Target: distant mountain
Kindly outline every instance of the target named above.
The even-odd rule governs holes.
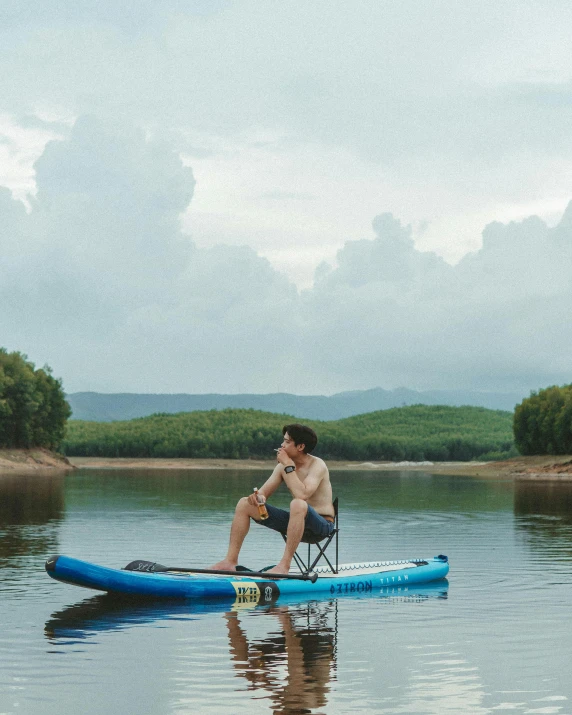
[[[231,408],[248,408],[291,415],[301,419],[333,420],[389,408],[420,404],[426,405],[477,406],[491,409],[511,411],[526,395],[518,393],[500,393],[446,390],[418,391],[402,388],[391,390],[376,388],[369,390],[344,392],[329,396],[303,396],[286,393],[261,394],[155,394],[78,392],[66,395],[72,410],[72,419],[106,422],[131,419],[157,413],[172,413]]]

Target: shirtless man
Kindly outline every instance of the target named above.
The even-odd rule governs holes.
[[[238,562],[239,553],[250,526],[250,520],[274,530],[286,533],[287,539],[285,550],[281,560],[269,573],[288,573],[293,556],[305,532],[317,538],[327,538],[334,528],[334,509],[332,501],[332,489],[327,467],[323,460],[310,455],[317,443],[317,436],[311,428],[298,424],[283,426],[283,442],[277,453],[277,464],[272,474],[257,493],[265,502],[284,481],[292,496],[289,512],[266,504],[269,516],[265,521],[260,519],[257,497],[254,493],[239,500],[231,527],[229,548],[226,557],[211,568],[223,570],[235,570]]]

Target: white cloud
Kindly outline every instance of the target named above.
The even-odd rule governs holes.
[[[418,251],[410,228],[386,212],[373,220],[373,236],[345,242],[332,266],[319,269],[315,286],[299,293],[286,276],[248,245],[196,246],[180,230],[179,217],[191,200],[195,178],[162,137],[148,137],[126,124],[112,125],[89,116],[79,120],[66,140],[50,142],[36,163],[37,191],[30,213],[4,189],[0,193],[1,226],[0,328],[6,348],[23,350],[40,363],[51,362],[69,390],[138,391],[269,391],[322,392],[371,386],[464,387],[487,389],[526,389],[569,379],[570,332],[566,328],[572,309],[572,234],[571,207],[554,229],[535,216],[518,223],[488,225],[484,232],[483,247],[452,267],[435,253]]]
[[[371,216],[388,209],[411,225],[427,224],[426,232],[413,234],[419,248],[434,251],[452,263],[479,247],[482,226],[494,220],[506,221],[536,213],[549,223],[565,206],[572,177],[572,145],[569,132],[572,65],[567,29],[572,19],[570,3],[439,2],[366,3],[316,2],[301,6],[285,3],[180,1],[76,3],[72,4],[27,0],[1,9],[0,110],[13,117],[40,111],[60,118],[91,113],[125,119],[166,133],[177,129],[190,139],[187,148],[199,184],[186,226],[200,246],[246,242],[303,287],[309,287],[315,266],[334,255],[347,239],[366,232]],[[38,139],[28,135],[4,167],[2,180],[20,199],[31,189],[30,156],[38,152]],[[268,201],[268,194],[314,196],[315,200]],[[285,246],[297,249],[292,266],[284,265]]]
[[[62,367],[68,389],[265,390],[331,391],[376,385],[528,387],[568,379],[566,314],[569,310],[570,226],[557,225],[569,199],[572,176],[572,60],[568,38],[572,6],[563,2],[456,2],[346,3],[321,0],[313,3],[103,0],[99,3],[25,0],[0,7],[0,184],[13,192],[0,191],[0,325],[6,345]]]

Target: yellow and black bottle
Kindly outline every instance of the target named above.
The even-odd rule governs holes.
[[[259,516],[261,520],[266,520],[269,515],[262,496],[258,492],[258,488],[254,487],[253,491],[256,496],[258,502],[258,506]]]

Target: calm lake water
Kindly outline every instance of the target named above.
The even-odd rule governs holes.
[[[451,565],[449,579],[430,588],[318,601],[292,600],[270,607],[233,609],[230,604],[135,605],[118,603],[101,594],[52,581],[44,572],[44,560],[57,552],[119,568],[136,558],[180,565],[206,566],[224,556],[234,502],[265,479],[261,471],[141,471],[81,470],[67,476],[0,477],[0,714],[112,713],[162,715],[194,713],[572,713],[572,486],[531,484],[403,472],[334,472],[331,477],[340,500],[340,561],[356,561],[449,555]],[[240,561],[253,568],[277,562],[282,549],[282,538],[253,525]],[[286,492],[273,501],[288,504]]]

